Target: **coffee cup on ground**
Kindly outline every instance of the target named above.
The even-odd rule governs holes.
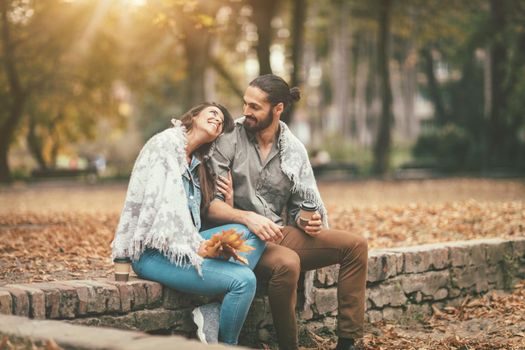
[[[305,201],[300,205],[299,222],[300,226],[304,227],[307,226],[312,217],[317,211],[318,207],[315,203],[309,201]]]
[[[131,262],[130,258],[125,257],[123,258],[116,258],[112,261],[114,261],[115,275],[115,281],[123,282],[127,282],[128,281],[131,268]]]

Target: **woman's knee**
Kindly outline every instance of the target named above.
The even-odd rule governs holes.
[[[245,266],[238,266],[240,267],[235,269],[235,277],[233,280],[233,289],[243,290],[241,292],[251,292],[255,293],[257,285],[257,280],[255,275],[252,270]]]

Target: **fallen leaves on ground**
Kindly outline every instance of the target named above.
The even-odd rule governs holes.
[[[369,247],[380,248],[459,240],[466,240],[489,237],[504,237],[508,238],[525,236],[525,204],[521,201],[497,202],[480,202],[473,200],[430,204],[412,203],[404,205],[375,206],[363,208],[328,207],[333,228],[336,228],[362,234],[369,239]]]
[[[380,193],[363,205],[355,205],[356,199],[350,204],[346,199],[346,186],[335,196],[325,196],[332,227],[358,233],[368,238],[370,248],[379,248],[491,237],[506,238],[525,236],[525,204],[515,197],[516,190],[523,191],[522,183],[504,183],[461,181],[457,187],[454,181],[438,182],[440,197],[449,188],[449,201],[423,202],[418,200],[418,187],[410,183],[389,185],[381,183],[365,184],[367,191],[372,189],[389,192],[387,204],[382,202]],[[120,187],[103,195],[101,190],[92,198],[87,190],[77,194],[71,188],[71,195],[56,208],[53,203],[62,200],[62,191],[58,196],[53,189],[51,197],[46,198],[45,190],[32,190],[22,199],[17,199],[18,192],[3,194],[0,203],[9,203],[16,199],[17,207],[31,210],[0,210],[0,285],[8,283],[92,278],[112,275],[112,268],[110,244],[119,219],[118,208],[108,200],[124,194]],[[434,317],[426,322],[413,325],[375,323],[365,333],[363,343],[364,349],[525,349],[525,283],[517,286],[512,294],[489,293],[479,299],[467,299],[459,306],[436,309]],[[335,347],[334,338],[312,337],[318,349],[329,349]],[[463,199],[470,195],[461,189],[481,186],[484,194],[482,199]],[[402,196],[404,190],[408,197],[395,203],[396,196]],[[97,203],[107,197],[109,204],[99,207]],[[500,186],[499,193],[491,194],[491,188]],[[30,198],[33,193],[38,195],[33,206]],[[429,182],[426,187],[435,188],[436,182]]]
[[[104,276],[111,272],[112,264],[110,257],[110,245],[118,219],[118,215],[66,213],[41,214],[35,213],[0,214],[0,279],[3,283],[47,281],[69,279],[82,279],[87,277]]]
[[[363,343],[365,349],[453,349],[457,350],[466,349],[491,350],[495,349],[516,350],[525,348],[525,282],[520,282],[515,287],[512,293],[505,293],[493,291],[479,298],[467,298],[457,307],[448,306],[442,309],[436,309],[433,317],[423,323],[407,325],[379,323],[374,325],[373,331],[366,332]]]
[[[0,281],[13,282],[47,281],[57,279],[105,276],[112,271],[110,244],[120,216],[116,213],[58,213],[14,212],[0,214]],[[466,201],[432,204],[408,204],[359,208],[329,207],[330,219],[333,228],[345,230],[361,234],[368,238],[370,248],[404,246],[419,244],[490,237],[519,237],[525,235],[525,206],[523,202],[516,201],[502,202],[481,202],[470,200]]]

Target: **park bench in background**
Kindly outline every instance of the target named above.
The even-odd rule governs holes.
[[[67,169],[63,168],[47,169],[36,169],[32,171],[31,175],[32,179],[51,179],[58,178],[62,179],[67,178],[81,178],[91,183],[97,181],[99,176],[98,171],[96,167],[90,167],[83,169]]]

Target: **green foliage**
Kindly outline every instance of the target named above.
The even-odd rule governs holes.
[[[473,142],[468,132],[454,124],[448,124],[442,127],[435,127],[422,133],[419,137],[413,149],[413,156],[420,161],[430,161],[435,167],[446,169],[464,169],[470,164],[469,160],[473,147]]]

